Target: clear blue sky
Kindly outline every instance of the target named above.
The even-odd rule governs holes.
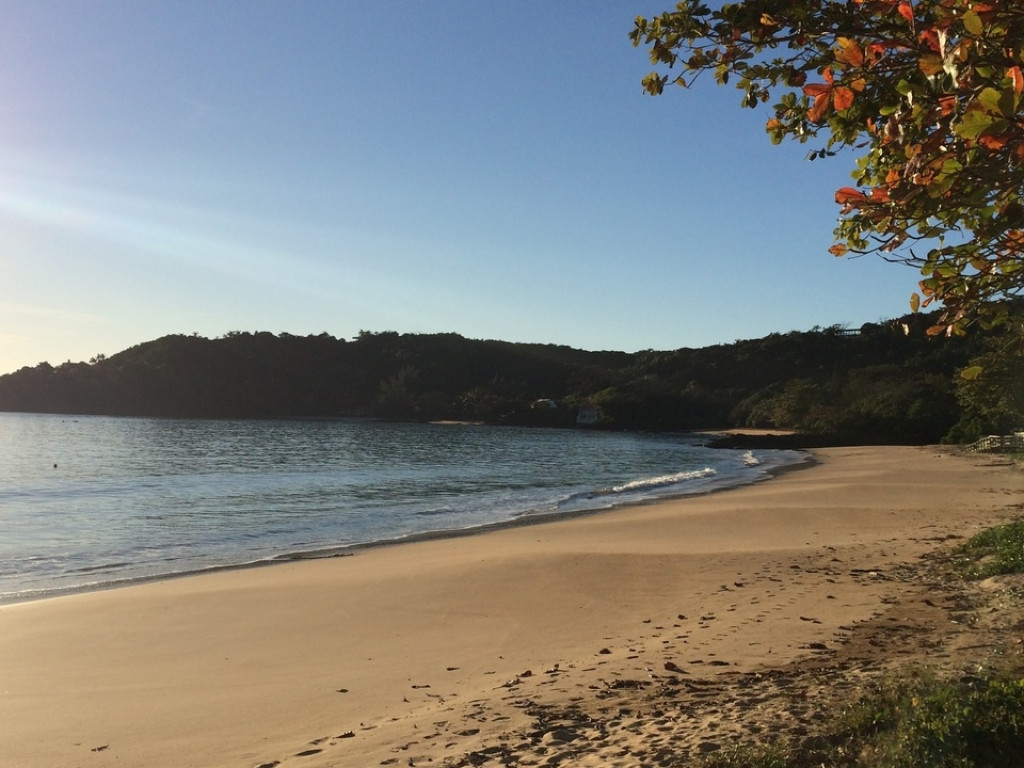
[[[313,1],[219,0],[0,0],[0,373],[37,363],[88,360],[171,332],[219,336],[232,330],[355,335],[360,331],[457,332],[464,336],[624,350],[694,347],[835,323],[855,326],[904,313],[917,277],[912,270],[873,259],[837,260],[827,253],[837,213],[832,192],[849,183],[849,160],[806,162],[807,146],[773,147],[763,131],[768,109],[742,110],[737,90],[706,84],[653,99],[641,92],[648,57],[627,40],[634,16],[668,9],[673,2],[415,0]]]

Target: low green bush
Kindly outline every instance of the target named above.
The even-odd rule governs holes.
[[[971,578],[987,578],[991,576],[1024,572],[1024,519],[1019,519],[1010,523],[984,530],[954,550],[954,562],[960,572]]]
[[[1024,679],[980,676],[943,681],[920,674],[890,679],[836,718],[827,734],[798,745],[785,746],[777,744],[739,748],[704,758],[701,768],[924,768],[1020,768],[1024,759]]]
[[[995,677],[970,677],[955,681],[922,681],[893,687],[861,705],[866,711],[878,713],[870,729],[858,735],[863,738],[862,765],[869,767],[916,768],[923,765],[938,768],[1013,768],[1020,765],[1024,751],[1024,681]],[[861,712],[862,723],[867,724],[871,719]]]

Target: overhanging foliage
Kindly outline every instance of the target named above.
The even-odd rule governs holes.
[[[735,83],[746,107],[774,104],[766,128],[773,142],[823,140],[811,153],[812,160],[849,146],[859,154],[853,185],[835,192],[841,215],[831,251],[835,256],[872,253],[917,267],[923,275],[910,303],[915,311],[936,301],[944,310],[929,332],[962,334],[973,322],[996,326],[1006,320],[1005,300],[1024,290],[1024,6],[1016,0],[744,0],[712,9],[701,0],[682,0],[673,11],[651,18],[638,17],[631,35],[634,44],[646,46],[657,69],[642,81],[647,92],[660,95],[669,82],[686,87],[707,72],[720,84]]]

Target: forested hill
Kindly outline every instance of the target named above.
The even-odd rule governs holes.
[[[955,393],[955,373],[977,352],[978,338],[930,338],[922,331],[928,320],[912,316],[886,324],[869,324],[853,332],[837,328],[790,333],[698,349],[630,353],[583,351],[562,346],[471,340],[455,334],[409,335],[364,332],[351,342],[325,335],[301,337],[284,334],[234,332],[217,339],[179,335],[167,336],[88,363],[41,364],[0,377],[0,411],[214,418],[259,418],[363,416],[412,420],[455,419],[515,424],[680,430],[747,425],[795,429],[871,441],[928,442],[942,438],[961,416]]]

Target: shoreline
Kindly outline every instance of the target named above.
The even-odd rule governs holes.
[[[934,448],[856,447],[815,451],[815,466],[730,490],[479,534],[362,550],[357,556],[298,561],[0,606],[0,716],[5,724],[5,762],[13,768],[41,765],[246,767],[412,765],[542,766],[564,761],[583,766],[663,765],[670,755],[699,757],[738,740],[807,732],[835,689],[853,690],[870,668],[866,653],[897,655],[890,631],[911,621],[951,629],[951,614],[911,575],[914,565],[959,538],[1018,514],[1024,475],[1017,467]],[[822,684],[796,697],[800,670],[822,669]],[[929,659],[957,653],[945,640],[926,649]],[[886,631],[878,645],[861,642],[873,626]],[[825,674],[847,658],[841,680]]]
[[[723,492],[767,481],[788,472],[813,466],[816,460],[810,451],[794,450],[799,456],[792,461],[767,467],[756,477],[745,479],[734,479],[719,485],[712,482],[711,487],[636,500],[630,500],[582,509],[560,510],[521,514],[511,518],[459,528],[439,529],[410,533],[393,538],[318,547],[306,550],[288,551],[249,561],[216,564],[184,570],[131,577],[71,587],[43,588],[16,594],[0,596],[0,607],[95,592],[106,592],[151,583],[214,574],[222,572],[270,567],[283,563],[349,557],[363,551],[435,540],[471,537],[509,528],[523,527],[596,515],[615,510],[669,502]]]

